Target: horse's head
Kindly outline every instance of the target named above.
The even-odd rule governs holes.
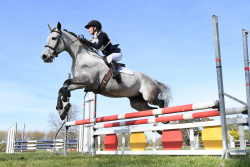
[[[41,57],[44,61],[45,62],[53,62],[53,59],[58,56],[58,54],[65,50],[65,44],[63,39],[62,36],[61,26],[60,22],[58,22],[57,26],[58,27],[53,29],[48,25],[51,32],[51,33],[47,40],[47,45],[46,45],[44,50],[41,55]]]

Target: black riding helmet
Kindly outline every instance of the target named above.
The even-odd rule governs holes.
[[[93,20],[89,22],[85,27],[87,29],[92,26],[97,27],[98,30],[101,30],[102,28],[102,26],[100,22],[96,20]]]

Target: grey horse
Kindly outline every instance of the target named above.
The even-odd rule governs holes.
[[[41,55],[44,62],[53,62],[53,59],[58,56],[61,52],[66,51],[68,52],[72,59],[72,64],[71,71],[74,77],[65,81],[62,88],[60,88],[58,95],[57,109],[62,120],[65,119],[66,112],[70,108],[70,104],[66,101],[70,96],[70,91],[78,89],[83,89],[95,92],[99,87],[105,75],[109,71],[109,67],[105,63],[101,56],[90,47],[82,44],[74,33],[61,29],[61,25],[58,21],[57,28],[54,29],[49,26],[51,32],[47,40],[47,44],[44,50]],[[164,84],[153,79],[144,73],[133,71],[132,75],[124,73],[120,73],[122,82],[118,83],[115,79],[111,78],[104,89],[98,93],[104,96],[114,98],[125,97],[129,98],[131,107],[138,111],[142,111],[147,110],[156,109],[156,107],[149,106],[149,104],[157,106],[161,108],[168,106],[170,97],[170,89]]]

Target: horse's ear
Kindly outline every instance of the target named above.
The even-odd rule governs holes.
[[[51,32],[53,30],[52,27],[50,27],[49,23],[48,26]]]
[[[58,30],[61,30],[61,24],[62,23],[58,22],[57,27]]]

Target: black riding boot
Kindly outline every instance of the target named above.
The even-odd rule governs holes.
[[[115,61],[111,61],[110,64],[113,70],[112,77],[112,78],[117,80],[118,83],[122,82],[121,81],[121,77],[119,72],[118,71],[118,65]]]

